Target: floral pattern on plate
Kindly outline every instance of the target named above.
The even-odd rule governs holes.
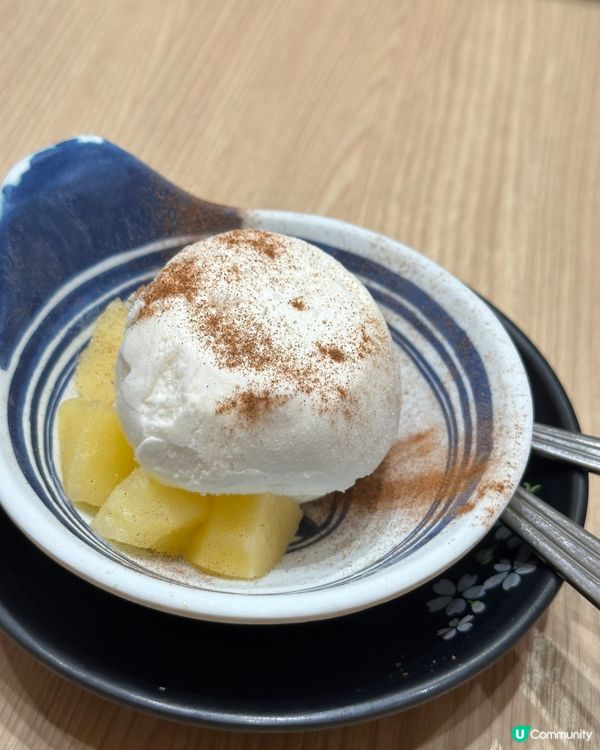
[[[447,625],[438,629],[437,634],[446,641],[472,629],[475,617],[487,608],[483,600],[490,590],[509,592],[520,584],[523,576],[533,573],[539,564],[530,549],[509,528],[499,521],[495,526],[493,535],[494,545],[480,548],[476,554],[477,561],[481,563],[484,571],[487,566],[491,565],[490,575],[485,577],[480,573],[465,573],[455,582],[448,578],[443,577],[435,581],[432,586],[435,597],[427,601],[426,605],[430,613],[443,612],[449,619]],[[524,488],[531,492],[537,492],[542,486],[523,483]],[[507,554],[517,550],[513,557],[497,557],[502,547]]]

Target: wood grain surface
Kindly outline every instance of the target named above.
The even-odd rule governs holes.
[[[26,153],[78,133],[98,133],[127,148],[176,183],[204,198],[237,206],[278,208],[326,214],[377,230],[416,247],[488,297],[519,324],[548,357],[571,396],[585,431],[600,435],[600,131],[600,4],[565,0],[281,0],[178,0],[116,1],[0,0],[0,174]],[[587,729],[595,732],[591,743],[538,743],[546,747],[600,747],[600,656],[598,611],[566,585],[549,610],[514,650],[461,688],[403,714],[347,728],[290,735],[237,734],[172,724],[105,701],[49,672],[5,636],[0,636],[0,746],[2,750],[93,748],[246,750],[374,748],[499,749],[512,747],[511,726],[520,722],[551,730]],[[593,479],[587,527],[600,536],[600,481]]]

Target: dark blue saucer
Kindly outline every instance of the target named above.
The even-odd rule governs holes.
[[[102,695],[168,718],[224,728],[271,730],[309,729],[354,722],[409,708],[468,680],[512,647],[551,603],[562,581],[500,523],[471,552],[439,578],[398,599],[360,613],[328,621],[278,626],[235,626],[187,620],[141,607],[101,591],[52,562],[20,533],[4,513],[0,514],[0,625],[28,651],[62,675]],[[573,430],[579,429],[572,407],[551,368],[527,338],[505,318],[500,316],[523,357],[532,386],[536,421]],[[524,480],[538,486],[541,497],[579,523],[584,521],[587,503],[587,476],[575,469],[533,457]]]

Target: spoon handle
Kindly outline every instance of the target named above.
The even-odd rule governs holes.
[[[533,429],[532,448],[536,453],[549,458],[568,462],[594,473],[600,473],[600,438],[567,431],[558,428],[535,424]]]
[[[582,527],[547,504],[531,493],[519,487],[502,515],[502,521],[524,540],[566,580],[600,610],[600,540]]]

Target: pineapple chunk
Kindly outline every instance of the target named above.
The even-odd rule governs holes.
[[[152,544],[151,549],[159,553],[170,556],[181,556],[188,545],[194,533],[196,532],[197,526],[178,530],[165,535]]]
[[[190,562],[209,572],[222,576],[248,579],[260,577],[273,568],[283,555],[288,545],[294,536],[302,515],[300,508],[291,498],[264,493],[244,496],[236,495],[221,496],[215,499],[213,510],[208,520],[192,538],[184,554]]]
[[[61,403],[58,412],[58,429],[61,448],[61,458],[63,481],[66,493],[73,502],[82,503],[99,506],[106,500],[112,491],[135,467],[133,451],[123,435],[116,412],[113,408],[103,403],[74,398]]]
[[[188,540],[191,533],[209,514],[213,498],[162,485],[149,476],[143,469],[138,468],[117,486],[94,518],[92,528],[98,533],[115,541],[143,548],[157,548],[161,551],[171,554],[177,554]]]
[[[82,353],[79,358],[75,373],[75,384],[80,395],[88,400],[99,401],[111,405],[115,402],[115,376],[114,372],[116,357],[123,338],[127,313],[127,309],[124,303],[118,299],[112,301],[99,317],[95,325],[90,343]]]

